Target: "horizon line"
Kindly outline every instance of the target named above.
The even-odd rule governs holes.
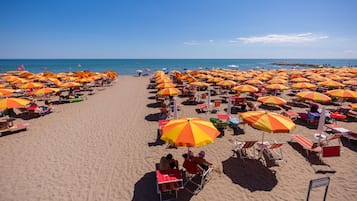
[[[181,60],[186,60],[193,59],[191,60],[206,59],[210,60],[217,59],[223,60],[228,59],[296,59],[315,60],[357,60],[357,58],[288,58],[256,58],[252,57],[254,58],[0,58],[0,60],[117,60],[122,59],[133,60],[137,59],[154,60],[163,59],[172,60],[176,59]]]

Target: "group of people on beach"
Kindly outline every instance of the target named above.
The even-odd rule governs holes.
[[[200,151],[198,155],[196,157],[192,151],[187,151],[189,152],[182,155],[182,156],[184,159],[184,161],[189,161],[196,165],[197,169],[197,173],[203,173],[203,171],[207,170],[209,167],[213,165],[213,164],[205,159],[205,153],[204,151]],[[159,165],[159,170],[166,170],[175,169],[179,169],[179,165],[178,160],[174,159],[172,154],[170,153],[165,156],[161,157]]]

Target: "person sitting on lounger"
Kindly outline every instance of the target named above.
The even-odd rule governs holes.
[[[204,151],[200,151],[198,156],[194,156],[192,159],[196,164],[197,162],[197,166],[198,164],[202,169],[206,170],[213,164],[209,162],[203,157],[205,157],[205,153]]]
[[[160,170],[177,169],[178,169],[178,161],[173,158],[172,154],[168,154],[165,156],[161,157],[159,167]]]

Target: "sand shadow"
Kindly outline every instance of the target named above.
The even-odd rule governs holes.
[[[133,201],[140,201],[155,200],[159,200],[158,194],[156,192],[156,176],[154,171],[147,173],[135,183],[134,190],[134,194],[132,200]]]
[[[156,96],[149,96],[148,99],[152,100],[156,99]]]
[[[233,183],[238,184],[242,187],[247,189],[252,192],[257,191],[270,191],[276,186],[278,182],[276,177],[275,172],[264,166],[261,162],[257,160],[247,159],[243,160],[239,158],[230,157],[230,158],[222,162],[223,168],[223,173],[231,179]]]
[[[150,91],[148,92],[152,94],[155,93],[155,94],[159,91],[155,90],[154,91]]]
[[[231,129],[233,129],[233,135],[241,135],[245,134],[245,133],[244,129],[243,129],[238,126]]]
[[[309,108],[310,106],[304,103],[289,102],[287,102],[287,105],[300,108]]]
[[[346,147],[352,151],[357,152],[357,141],[355,140],[349,140],[344,137],[342,139],[341,137],[341,142],[344,147]]]
[[[165,141],[164,141],[160,139],[161,135],[159,129],[157,129],[157,134],[156,141],[154,142],[149,142],[148,145],[149,147],[154,146],[160,146],[165,144]]]
[[[281,110],[281,108],[277,106],[262,104],[258,106],[259,108],[272,111],[276,111]]]
[[[147,104],[147,107],[152,108],[160,108],[161,107],[161,103],[157,102],[155,103],[153,103]]]
[[[162,120],[167,118],[167,115],[163,115],[160,113],[153,113],[155,114],[150,114],[145,116],[145,120],[150,121],[155,121]]]
[[[292,147],[292,148],[298,152],[312,165],[316,165],[329,166],[329,165],[322,161],[316,152],[307,151],[307,150],[303,148],[300,144],[296,142],[291,142],[291,141],[287,143]]]

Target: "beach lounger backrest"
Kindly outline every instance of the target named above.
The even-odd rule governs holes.
[[[314,146],[314,143],[310,140],[303,136],[299,135],[292,135],[292,138],[297,142],[305,149],[310,150],[308,151],[321,152],[321,147],[319,146]]]
[[[251,147],[254,146],[257,141],[246,141],[242,147],[240,148],[245,149],[246,149]]]

